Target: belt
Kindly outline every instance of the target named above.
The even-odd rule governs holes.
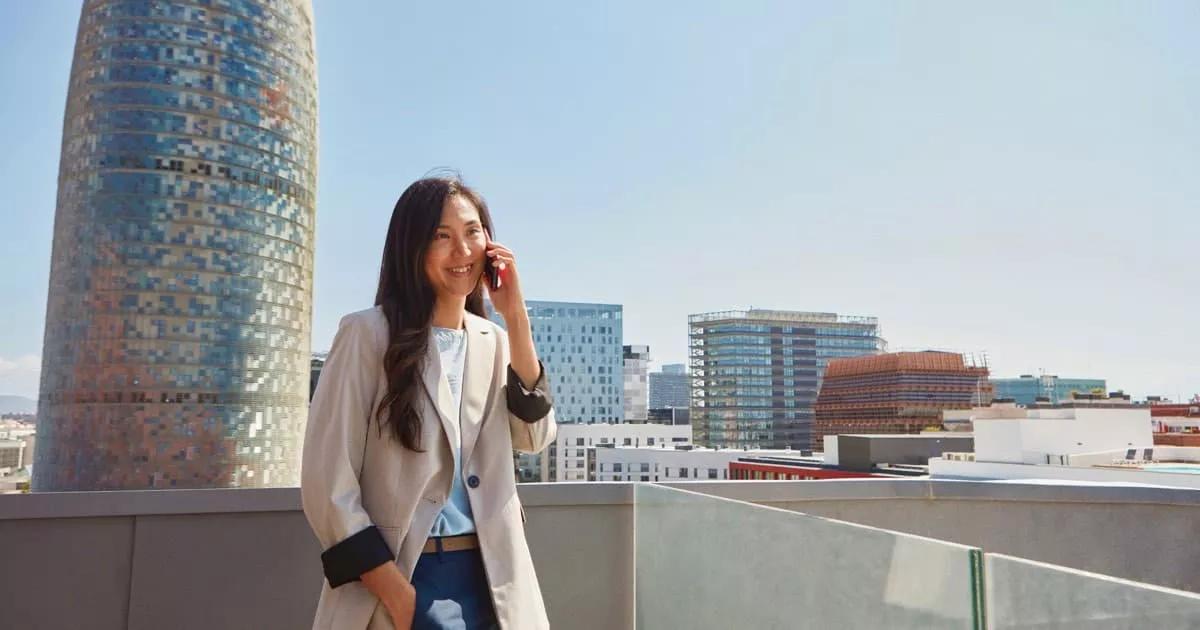
[[[475,549],[479,548],[478,537],[474,534],[468,534],[464,535],[430,538],[426,541],[422,553],[436,553],[440,550],[445,552]]]

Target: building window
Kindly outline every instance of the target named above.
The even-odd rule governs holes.
[[[679,477],[682,478],[688,478],[688,469],[684,467],[680,467],[682,468],[679,468]]]
[[[711,479],[718,479],[718,470],[714,468],[709,468],[708,471],[708,478]]]

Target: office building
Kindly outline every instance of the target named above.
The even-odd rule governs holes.
[[[755,310],[717,312],[689,315],[689,355],[692,396],[690,414],[696,445],[713,447],[810,449],[813,408],[827,361],[836,358],[876,354],[884,349],[877,318],[842,316],[833,313]]]
[[[653,372],[649,374],[649,409],[677,408],[688,408],[690,404],[690,384],[685,364],[668,364],[663,366],[660,372]]]
[[[312,8],[310,0],[86,0],[82,5],[65,113],[46,319],[33,488],[38,491],[297,486],[308,400],[317,155],[317,87]]]
[[[616,423],[624,420],[624,364],[622,348],[622,309],[621,305],[546,301],[526,301],[537,353],[544,365],[553,396],[557,421],[561,424],[580,423]],[[504,319],[495,312],[488,303],[488,313],[492,320],[504,327]]]
[[[1012,399],[1016,404],[1027,405],[1037,402],[1057,403],[1071,400],[1073,393],[1087,394],[1107,392],[1106,380],[1102,379],[1078,378],[1068,378],[1051,375],[1036,376],[1025,374],[1015,378],[991,378],[995,398]]]
[[[829,364],[816,406],[816,421],[813,435],[815,448],[820,448],[825,435],[869,433],[918,433],[924,430],[941,430],[943,410],[968,409],[991,400],[987,368],[982,358],[947,352],[926,351],[922,352],[900,352],[867,357],[836,359]]]

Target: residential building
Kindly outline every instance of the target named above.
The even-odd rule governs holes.
[[[663,365],[660,372],[653,372],[649,374],[649,409],[682,408],[687,409],[690,405],[690,381],[684,364],[668,364]]]
[[[779,449],[746,449],[736,448],[714,449],[690,445],[682,442],[678,445],[662,444],[635,446],[599,446],[592,449],[590,465],[594,467],[596,481],[644,481],[649,482],[695,480],[729,480],[729,463],[741,457],[796,454],[800,453]]]
[[[0,476],[10,474],[24,467],[25,465],[25,451],[26,445],[24,441],[20,440],[0,440]]]
[[[624,374],[624,421],[629,422],[645,422],[647,418],[648,406],[648,365],[650,361],[650,351],[649,346],[641,345],[624,345],[623,350]]]
[[[575,424],[559,425],[556,440],[547,450],[543,458],[542,481],[587,481],[597,479],[596,470],[589,462],[589,450],[611,446],[648,447],[686,445],[691,443],[691,428],[686,425],[671,425],[618,423],[614,424]]]
[[[835,314],[753,309],[745,311],[726,311],[689,315],[689,357],[692,392],[690,414],[696,445],[745,448],[810,448],[814,404],[827,362],[836,358],[876,354],[884,349],[877,318],[843,316]]]
[[[816,406],[814,445],[819,445],[824,436],[852,433],[917,433],[927,429],[941,430],[941,413],[948,409],[969,409],[991,399],[987,376],[988,370],[983,360],[956,353],[927,351],[923,352],[899,352],[866,357],[835,359],[829,364]]]
[[[210,2],[83,1],[65,111],[44,337],[33,488],[38,491],[294,486],[299,483],[300,454],[308,406],[317,158],[317,84],[311,0],[246,0]]]
[[[1089,394],[1108,392],[1105,379],[1079,378],[1068,378],[1046,374],[1039,376],[1025,374],[1015,378],[991,378],[995,397],[1000,398],[1011,399],[1018,404],[1025,405],[1041,402],[1057,403],[1072,400],[1072,393]]]
[[[1188,403],[1173,403],[1165,402],[1160,399],[1152,399],[1148,401],[1154,430],[1153,438],[1155,445],[1172,446],[1187,446],[1200,447],[1200,396],[1196,396]]]
[[[901,469],[905,474],[848,471],[825,465],[820,459],[816,459],[782,455],[762,456],[741,457],[729,463],[729,478],[735,480],[811,480],[900,477],[901,476],[920,476],[926,474],[926,470],[914,467],[910,469]]]
[[[622,348],[622,306],[613,304],[542,301],[526,301],[537,353],[544,365],[553,397],[557,422],[561,424],[584,423],[618,423],[624,421],[624,364]],[[488,313],[492,320],[503,326],[507,325],[488,303]]]

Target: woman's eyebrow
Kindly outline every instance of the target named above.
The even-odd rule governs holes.
[[[478,226],[482,224],[480,221],[472,219],[468,221],[463,224],[464,227]],[[452,226],[445,224],[439,224],[437,229],[451,229]]]

